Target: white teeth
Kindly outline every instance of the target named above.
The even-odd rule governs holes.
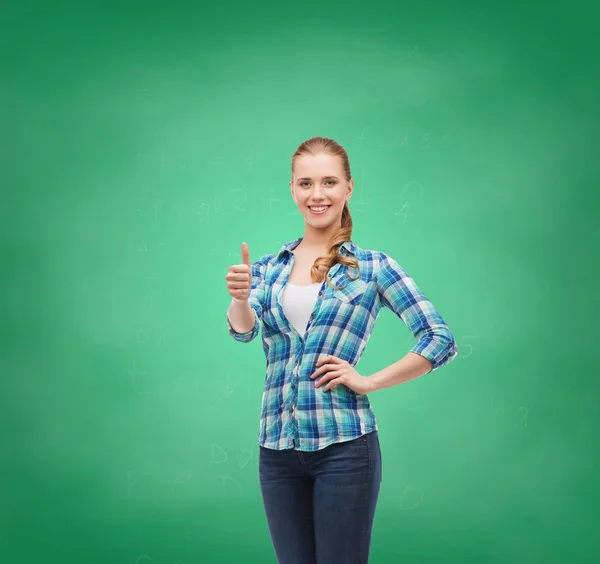
[[[328,208],[330,206],[318,207],[310,207],[309,205],[310,209],[311,209],[315,211],[322,211]]]

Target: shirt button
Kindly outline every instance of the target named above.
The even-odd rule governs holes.
[[[452,346],[452,343],[449,343],[448,346],[450,348],[452,348],[453,344]]]
[[[295,389],[295,385],[292,384],[291,388],[292,386],[292,389]]]
[[[289,413],[292,413],[294,409],[293,407],[290,407],[289,411],[291,412]]]
[[[317,294],[320,296],[324,295],[323,294],[323,292],[321,291]]]

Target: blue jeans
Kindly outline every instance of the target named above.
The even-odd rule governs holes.
[[[382,462],[377,430],[353,440],[334,444],[316,452],[305,452],[292,449],[276,450],[259,447],[259,478],[263,502],[271,538],[279,564],[368,564],[373,521],[382,477]]]

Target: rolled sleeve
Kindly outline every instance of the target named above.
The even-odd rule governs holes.
[[[421,355],[432,363],[431,372],[452,361],[457,355],[457,347],[454,337],[447,324],[431,302],[418,287],[415,282],[397,262],[382,252],[376,274],[377,291],[383,306],[394,312],[406,325],[417,341],[414,347],[409,351]]]
[[[255,313],[255,322],[253,328],[249,331],[245,333],[235,332],[227,315],[227,321],[229,333],[236,340],[242,342],[247,343],[253,340],[258,334],[263,311],[266,262],[266,261],[264,257],[251,264],[252,276],[252,280],[248,303]]]

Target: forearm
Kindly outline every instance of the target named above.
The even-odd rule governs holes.
[[[233,329],[239,333],[247,333],[254,327],[255,321],[255,313],[247,300],[239,302],[235,301],[233,299],[227,313],[227,316]]]
[[[403,358],[391,365],[369,376],[368,378],[372,386],[372,391],[376,391],[394,386],[398,384],[405,383],[431,371],[432,367],[431,362],[422,356],[413,352],[409,352]]]

